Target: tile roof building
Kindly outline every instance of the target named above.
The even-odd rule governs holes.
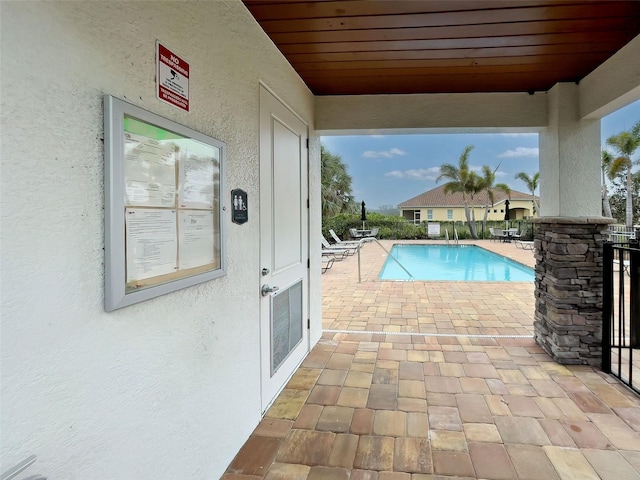
[[[398,205],[403,217],[415,223],[427,221],[465,221],[463,193],[446,193],[444,184],[403,202]],[[484,191],[475,195],[472,201],[468,199],[469,206],[475,205],[475,218],[481,221],[484,217],[484,208],[488,210],[488,220],[501,220],[505,218],[505,201],[509,200],[509,213],[510,219],[515,220],[527,218],[535,216],[533,195],[514,190],[508,195],[498,189],[494,194],[493,205]]]

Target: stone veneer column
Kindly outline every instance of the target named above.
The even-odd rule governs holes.
[[[534,324],[535,340],[557,363],[599,365],[601,360],[602,316],[602,301],[603,243],[606,237],[603,232],[613,220],[608,218],[562,217],[543,217],[533,220],[539,227],[535,237],[535,256],[536,260],[535,277],[535,319]]]

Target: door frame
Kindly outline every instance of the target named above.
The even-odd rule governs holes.
[[[280,384],[275,388],[265,388],[268,381],[272,378],[271,373],[270,351],[271,341],[270,318],[265,321],[265,310],[271,312],[271,300],[269,306],[265,307],[265,299],[260,298],[259,324],[260,328],[260,371],[261,411],[263,416],[300,365],[309,352],[311,343],[310,334],[310,247],[309,173],[309,124],[301,117],[269,87],[260,80],[259,85],[259,132],[260,198],[262,199],[264,185],[263,168],[264,156],[263,133],[264,96],[268,96],[269,101],[274,101],[286,110],[287,115],[292,115],[295,120],[304,126],[303,139],[307,145],[301,145],[301,162],[304,162],[305,175],[300,181],[300,186],[302,190],[300,207],[306,211],[306,218],[301,240],[306,254],[306,259],[301,259],[306,263],[302,277],[303,329],[301,344],[292,349],[292,353],[301,348],[296,354],[299,358],[295,357],[285,360],[279,370],[284,369],[280,374]],[[263,218],[265,206],[261,200],[259,233],[260,243],[260,271],[264,267],[263,244],[265,237]],[[259,271],[259,281],[257,292],[265,282],[265,278]],[[274,109],[269,108],[269,119],[273,118]],[[269,142],[272,150],[268,153],[270,162],[273,149],[273,143]],[[272,141],[271,125],[269,125],[269,135]],[[273,205],[269,202],[269,209]],[[265,351],[266,345],[269,351]],[[269,378],[264,377],[269,374]]]

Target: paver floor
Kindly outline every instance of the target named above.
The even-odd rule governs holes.
[[[387,254],[373,242],[361,250],[361,280],[358,284],[357,260],[354,256],[335,264],[323,277],[323,337],[306,358],[229,467],[222,480],[317,480],[321,479],[356,480],[501,479],[640,479],[640,399],[614,378],[588,366],[563,366],[556,363],[532,340],[534,307],[533,285],[520,283],[408,282],[379,282],[376,277]],[[480,245],[532,267],[534,252],[518,249],[514,244],[485,241]],[[380,242],[388,249],[392,243]]]

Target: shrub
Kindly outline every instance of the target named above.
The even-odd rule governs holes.
[[[366,224],[367,228],[379,227],[378,238],[399,240],[414,239],[428,239],[427,230],[427,221],[423,222],[419,225],[415,225],[401,216],[385,215],[375,212],[368,212]],[[362,229],[362,223],[359,214],[339,214],[324,221],[322,227],[323,234],[327,239],[331,239],[328,229],[333,229],[341,239],[350,239],[349,228]],[[454,240],[454,229],[456,229],[460,240],[472,238],[466,222],[444,222],[440,222],[441,239],[445,239],[445,231],[447,232],[450,240]],[[535,225],[529,220],[511,220],[510,225],[515,228],[519,228],[523,240],[533,240]],[[505,221],[488,221],[484,233],[484,238],[489,240],[490,236],[489,228],[505,228]],[[482,239],[482,222],[478,220],[477,225],[478,236]]]
[[[367,214],[366,226],[370,229],[374,227],[379,227],[378,238],[385,239],[418,239],[427,238],[426,229],[426,225],[415,225],[400,216],[393,216],[385,215],[375,212],[371,212]],[[362,222],[359,215],[349,214],[339,214],[324,221],[322,227],[323,234],[326,238],[330,238],[329,229],[333,229],[339,237],[345,239],[350,237],[349,232],[350,228],[362,229]]]

